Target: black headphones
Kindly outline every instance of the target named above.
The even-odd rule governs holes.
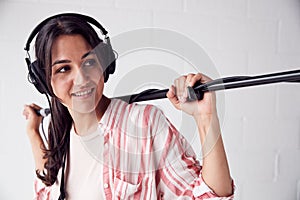
[[[72,13],[61,13],[63,14],[58,14],[50,17],[46,19],[36,26],[31,33],[28,38],[24,49],[27,53],[27,57],[25,59],[28,69],[28,78],[29,82],[33,84],[40,93],[45,94],[52,96],[52,94],[47,86],[46,81],[45,72],[41,71],[44,69],[38,65],[38,60],[31,62],[31,60],[29,52],[30,48],[30,44],[33,39],[46,24],[52,19],[65,16],[76,17],[84,20],[100,29],[101,32],[104,36],[104,42],[101,43],[101,52],[105,52],[107,62],[106,67],[104,71],[104,79],[105,83],[108,80],[109,74],[113,74],[115,70],[116,57],[113,50],[111,46],[110,40],[107,34],[108,33],[103,27],[100,23],[93,18],[82,14]]]

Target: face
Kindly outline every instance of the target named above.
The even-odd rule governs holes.
[[[104,82],[102,68],[98,60],[96,55],[92,50],[91,46],[87,42],[81,35],[61,35],[53,42],[51,53],[52,59],[51,63],[52,67],[51,85],[54,93],[69,110],[81,113],[89,113],[94,111],[96,106],[102,97]]]

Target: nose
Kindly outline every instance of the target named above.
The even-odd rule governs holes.
[[[88,82],[89,78],[88,74],[83,70],[82,69],[81,67],[78,67],[75,73],[74,84],[77,85],[84,85]]]

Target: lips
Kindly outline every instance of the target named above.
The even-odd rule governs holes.
[[[85,97],[91,95],[94,90],[94,88],[90,88],[90,89],[83,90],[73,93],[72,92],[72,96],[79,97]]]

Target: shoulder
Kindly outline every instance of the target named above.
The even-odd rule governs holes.
[[[101,120],[103,125],[110,130],[123,129],[132,130],[136,130],[140,128],[145,129],[146,128],[152,132],[156,129],[161,129],[161,127],[169,127],[169,122],[161,109],[154,105],[148,104],[139,104],[135,103],[129,104],[127,102],[117,99],[112,99],[109,107],[106,112],[103,120]]]
[[[136,103],[128,104],[128,103],[121,100],[114,99],[113,98],[111,103],[112,105],[112,109],[111,109],[114,113],[120,117],[124,118],[125,117],[129,117],[135,119],[140,119],[149,120],[158,117],[163,117],[165,116],[162,110],[156,106],[155,105],[147,104],[140,104]]]

